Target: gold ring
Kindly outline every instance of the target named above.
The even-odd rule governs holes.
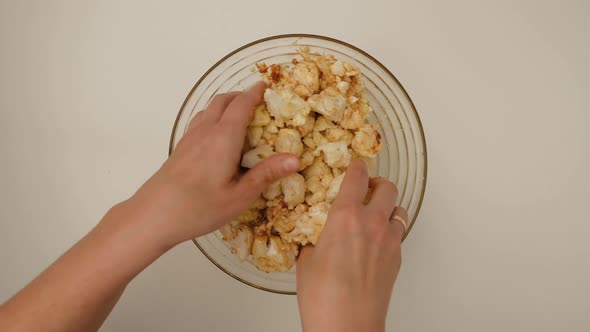
[[[404,228],[404,235],[407,230],[407,224],[405,220],[399,216],[398,215],[394,215],[396,216],[393,216],[392,220],[395,220],[400,222]]]

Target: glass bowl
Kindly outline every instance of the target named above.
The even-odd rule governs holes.
[[[329,53],[360,68],[366,88],[366,97],[374,112],[370,114],[369,120],[376,125],[383,138],[383,148],[372,171],[372,176],[376,175],[387,178],[394,182],[399,188],[398,204],[407,209],[409,216],[408,235],[415,221],[421,206],[425,189],[427,168],[426,144],[422,126],[416,110],[409,96],[395,76],[381,63],[365,52],[354,46],[338,40],[318,35],[291,34],[274,36],[255,41],[241,47],[225,56],[214,65],[201,77],[188,94],[179,112],[173,128],[169,148],[170,154],[185,132],[189,122],[196,113],[204,109],[214,95],[234,90],[242,90],[260,79],[260,75],[256,70],[255,64],[262,61],[268,64],[288,63],[298,55],[299,47],[308,46],[312,52]],[[267,273],[260,271],[248,260],[242,261],[230,252],[230,248],[222,238],[221,232],[217,231],[193,240],[196,245],[209,260],[227,274],[244,283],[262,290],[284,294],[296,294],[295,267],[290,271],[283,273]]]

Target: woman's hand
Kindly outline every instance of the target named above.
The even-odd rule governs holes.
[[[261,162],[242,176],[238,173],[242,150],[246,135],[247,127],[251,120],[255,107],[261,103],[266,84],[260,82],[243,92],[232,92],[215,96],[207,108],[196,115],[189,125],[188,130],[162,168],[126,203],[142,215],[140,219],[149,221],[152,228],[158,233],[165,245],[172,246],[186,240],[206,234],[218,228],[247,209],[267,186],[278,179],[298,170],[299,162],[296,156],[289,154],[277,154]]]
[[[380,178],[369,180],[365,164],[355,159],[348,168],[339,193],[329,213],[328,220],[316,246],[304,248],[297,262],[297,286],[299,307],[304,331],[383,331],[385,327],[385,320],[392,289],[401,265],[401,240],[405,231],[404,225],[394,218],[400,218],[407,222],[407,212],[402,208],[396,207],[397,189],[393,183]]]

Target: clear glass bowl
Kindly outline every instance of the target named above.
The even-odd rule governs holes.
[[[214,65],[199,79],[186,98],[179,112],[173,128],[169,149],[170,154],[185,132],[190,119],[198,112],[204,109],[214,95],[234,90],[242,90],[260,79],[260,75],[255,69],[255,64],[259,62],[270,64],[291,62],[292,58],[298,55],[298,49],[303,46],[309,46],[312,52],[329,53],[340,59],[348,61],[361,69],[364,82],[366,86],[366,97],[374,111],[370,116],[370,121],[377,125],[383,139],[383,148],[371,173],[392,180],[399,188],[398,204],[407,209],[409,216],[409,226],[407,236],[415,221],[421,206],[425,189],[427,169],[426,145],[422,126],[416,110],[409,96],[400,83],[388,69],[370,55],[358,48],[341,41],[322,36],[297,34],[274,36],[255,41],[243,46],[228,54]],[[240,261],[238,257],[232,254],[229,247],[218,231],[193,240],[196,245],[209,260],[227,274],[244,283],[263,290],[284,294],[296,294],[295,268],[285,273],[267,273],[257,270],[250,261]]]

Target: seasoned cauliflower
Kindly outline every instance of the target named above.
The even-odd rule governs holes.
[[[325,133],[324,137],[330,142],[342,141],[346,141],[346,142],[348,146],[351,142],[353,137],[353,134],[349,131],[345,129],[343,129],[339,127],[334,127],[336,128],[330,128],[325,131]]]
[[[306,119],[305,123],[301,126],[297,127],[297,129],[302,137],[306,136],[309,133],[314,129],[316,119],[312,116],[308,116]]]
[[[373,125],[365,125],[355,133],[354,137],[352,140],[351,145],[354,151],[361,156],[365,157],[374,158],[381,149],[381,137],[377,130],[375,129]]]
[[[335,176],[328,189],[326,193],[326,201],[330,203],[334,201],[340,189],[341,184],[344,177],[345,173],[338,174],[340,175]]]
[[[305,147],[315,150],[316,146],[315,142],[313,138],[313,133],[309,133],[309,134],[302,138],[302,142],[304,143]]]
[[[300,161],[300,167],[299,171],[301,171],[303,170],[312,164],[314,160],[313,150],[304,150],[304,152],[301,156]]]
[[[332,173],[330,167],[324,163],[323,158],[316,158],[312,164],[303,171],[304,176],[306,179],[313,176],[319,176]]]
[[[223,236],[223,239],[228,242],[231,248],[232,253],[236,254],[241,260],[245,260],[251,253],[251,251],[254,239],[254,233],[252,227],[243,224],[239,224],[236,222],[231,222],[221,227],[220,230]]]
[[[271,118],[266,108],[266,106],[263,102],[263,104],[259,105],[255,110],[253,118],[250,124],[250,126],[260,127],[268,125],[271,121]]]
[[[326,130],[330,128],[334,128],[335,126],[330,120],[325,117],[320,115],[320,116],[317,117],[315,125],[313,130],[316,131],[322,131]]]
[[[369,113],[372,110],[364,100],[360,100],[345,109],[342,121],[339,123],[343,128],[348,129],[356,129],[362,127],[365,123]]]
[[[328,87],[319,94],[314,95],[308,98],[307,102],[315,112],[319,113],[323,115],[330,120],[338,122],[342,120],[344,115],[344,111],[347,106],[347,102],[343,95],[336,89],[331,87]]]
[[[247,133],[248,143],[251,147],[255,147],[259,145],[261,143],[261,139],[263,134],[263,128],[261,127],[249,127]]]
[[[281,194],[281,187],[280,180],[278,180],[273,183],[267,187],[267,188],[262,194],[264,198],[268,200],[272,200]]]
[[[352,64],[328,54],[310,53],[310,48],[304,47],[300,51],[301,59],[295,59],[290,63],[268,65],[261,63],[256,65],[263,78],[269,85],[264,94],[264,102],[256,108],[245,138],[241,166],[250,168],[275,153],[287,152],[298,156],[300,163],[298,171],[269,185],[249,209],[240,214],[235,220],[220,229],[233,253],[244,259],[251,254],[254,266],[265,272],[289,271],[294,264],[300,246],[316,243],[326,221],[328,212],[339,191],[346,168],[352,158],[360,158],[369,164],[374,163],[381,146],[379,133],[368,122],[368,116],[372,110],[364,96],[365,90],[359,69]]]
[[[329,140],[325,137],[319,132],[318,131],[314,131],[312,134],[312,136],[314,144],[316,147],[324,144],[329,143]]]
[[[306,118],[310,111],[310,106],[306,101],[290,90],[284,89],[276,90],[268,88],[265,92],[264,97],[269,113],[279,122],[287,122],[294,126],[300,126],[305,124]]]
[[[241,213],[238,217],[238,221],[242,223],[256,223],[262,220],[262,215],[261,211],[265,208],[266,204],[265,200],[259,197],[252,205],[249,209]]]
[[[339,141],[337,142],[333,142],[327,143],[317,147],[316,151],[313,153],[316,155],[323,153],[325,163],[330,167],[335,168],[347,167],[350,162],[351,158],[347,145],[345,141]]]
[[[298,219],[293,230],[286,234],[283,234],[283,239],[289,242],[295,242],[304,245],[310,243],[315,245],[324,227],[330,206],[327,202],[322,202],[315,205],[311,206],[307,212],[302,218]]]
[[[253,242],[252,250],[253,264],[260,270],[266,272],[287,272],[293,267],[298,251],[298,245],[294,243],[283,242],[280,237],[276,236],[256,235]]]
[[[313,205],[322,202],[326,200],[326,187],[322,185],[321,181],[320,176],[312,176],[307,179],[306,182],[307,189],[309,193],[305,197],[305,202],[309,205]]]
[[[281,129],[279,130],[277,139],[275,144],[275,148],[277,152],[290,153],[300,156],[303,152],[303,144],[301,140],[301,137],[298,131],[294,129]]]
[[[330,67],[331,70],[335,75],[340,76],[345,76],[346,72],[346,70],[344,66],[344,62],[340,60],[336,60]]]
[[[339,81],[336,86],[337,88],[343,95],[347,93],[350,86],[350,83],[349,83],[345,81]]]
[[[288,205],[290,209],[299,204],[304,202],[306,188],[305,184],[305,180],[303,176],[298,173],[294,173],[281,179],[280,183],[282,192],[284,196],[284,200]]]
[[[307,210],[307,206],[304,204],[300,204],[295,207],[290,209],[285,201],[283,196],[278,196],[271,201],[267,203],[268,207],[266,212],[268,220],[271,224],[275,230],[281,233],[285,232],[289,232],[294,226],[296,220]]]
[[[242,158],[241,166],[247,168],[253,168],[256,164],[274,154],[273,148],[268,145],[260,145],[245,153]]]
[[[315,93],[319,90],[319,71],[317,67],[313,62],[309,61],[304,61],[296,64],[293,70],[292,74],[292,78],[294,82],[295,86],[294,90],[299,96],[304,97],[308,97]]]

